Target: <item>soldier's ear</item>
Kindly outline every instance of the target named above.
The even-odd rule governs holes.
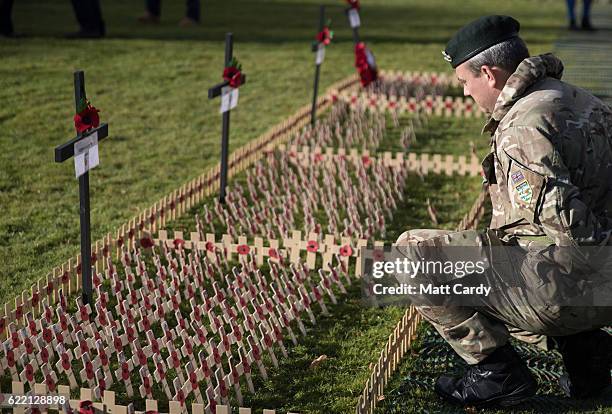
[[[502,90],[510,74],[505,70],[497,66],[493,66],[483,65],[481,67],[481,71],[480,75],[485,77],[487,83],[492,89]]]
[[[497,72],[491,67],[487,65],[482,65],[480,69],[480,75],[484,77],[485,78],[488,85],[493,88],[495,87],[497,83],[497,79],[496,78]]]

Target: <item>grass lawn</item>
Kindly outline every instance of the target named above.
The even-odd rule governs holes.
[[[218,160],[220,127],[217,101],[207,100],[207,87],[219,81],[222,67],[224,32],[235,32],[234,54],[242,61],[249,82],[240,91],[240,105],[232,114],[231,150],[254,138],[310,100],[314,58],[309,48],[317,26],[318,1],[204,1],[202,26],[185,29],[176,26],[183,12],[183,2],[165,2],[160,26],[140,26],[135,19],[142,11],[142,2],[103,1],[103,11],[109,37],[102,40],[65,41],[59,36],[77,28],[68,0],[21,0],[13,7],[16,30],[29,36],[21,39],[0,39],[0,228],[0,299],[8,301],[66,259],[79,253],[78,188],[71,163],[56,165],[53,161],[53,148],[74,136],[72,73],[76,68],[85,70],[88,96],[110,126],[111,138],[101,145],[101,166],[91,173],[92,241],[99,238]],[[522,0],[510,2],[485,0],[454,2],[445,1],[363,0],[361,35],[370,43],[382,68],[408,70],[450,70],[439,54],[444,44],[456,29],[471,18],[490,13],[508,13],[518,18],[533,54],[550,50],[563,22],[563,2]],[[354,72],[351,39],[340,1],[333,1],[327,7],[337,37],[328,51],[322,71],[321,89]]]

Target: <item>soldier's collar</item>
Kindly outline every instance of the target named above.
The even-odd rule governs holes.
[[[499,122],[500,121],[496,120],[492,115],[487,121],[483,128],[481,132],[481,134],[485,134],[485,132],[487,132],[491,135],[493,135],[499,124]]]

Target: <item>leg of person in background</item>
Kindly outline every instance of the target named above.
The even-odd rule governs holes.
[[[566,0],[567,9],[569,24],[568,26],[569,30],[577,30],[578,28],[576,24],[575,7],[575,0]]]
[[[184,27],[191,26],[199,24],[200,18],[200,0],[186,0],[186,15],[179,23],[179,25]]]
[[[0,36],[10,37],[14,36],[14,29],[12,21],[12,12],[13,0],[0,0]]]
[[[102,18],[102,14],[99,0],[71,0],[72,5],[75,13],[76,18],[80,26],[80,30],[78,32],[68,34],[67,37],[72,38],[99,38],[105,36],[105,24]]]
[[[137,19],[142,23],[159,23],[160,18],[161,14],[161,0],[145,0],[145,7],[146,9],[144,14]]]
[[[592,26],[590,17],[591,5],[591,0],[583,0],[583,6],[582,23],[581,25],[583,30],[584,30],[592,31],[596,29]]]

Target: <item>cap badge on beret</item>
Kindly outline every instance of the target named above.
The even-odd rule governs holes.
[[[450,62],[452,61],[452,57],[444,50],[441,51],[441,52],[443,55],[445,61]]]

